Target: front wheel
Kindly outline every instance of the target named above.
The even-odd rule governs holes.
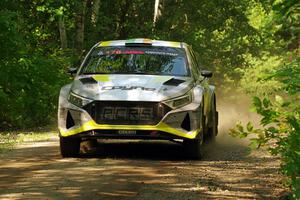
[[[192,159],[196,159],[200,160],[203,156],[203,149],[202,151],[203,143],[203,137],[200,137],[199,138],[193,139],[184,139],[183,142],[183,146],[188,157]],[[202,133],[198,133],[200,134],[202,135]]]
[[[208,135],[207,139],[210,141],[215,141],[215,137],[217,136],[218,132],[218,112],[216,110],[216,100],[214,97],[213,109],[212,107],[211,116],[211,127],[208,128],[208,132],[207,137]]]
[[[183,144],[185,149],[185,152],[189,158],[194,159],[201,159],[203,155],[202,152],[202,144],[200,143],[202,143],[199,139],[196,139],[192,140],[184,140]]]
[[[60,150],[62,157],[78,157],[80,151],[80,147],[81,139],[79,138],[64,137],[60,137]]]

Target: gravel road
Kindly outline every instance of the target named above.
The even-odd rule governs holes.
[[[199,161],[186,160],[183,154],[183,150],[180,144],[164,141],[121,141],[108,140],[98,141],[98,145],[92,148],[88,143],[83,143],[82,148],[85,152],[81,158],[74,158],[64,159],[60,157],[57,137],[45,142],[26,143],[7,153],[0,155],[0,199],[139,199],[148,200],[170,199],[174,200],[189,199],[276,199],[285,191],[281,184],[282,177],[278,172],[279,161],[261,150],[250,153],[247,147],[247,142],[232,138],[226,134],[228,129],[221,125],[221,132],[214,144],[205,145],[203,160]]]

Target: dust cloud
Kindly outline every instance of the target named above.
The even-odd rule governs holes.
[[[218,135],[214,143],[210,143],[204,147],[204,160],[235,160],[240,159],[244,157],[250,153],[248,146],[249,142],[249,138],[242,139],[233,137],[229,135],[229,130],[235,127],[236,123],[240,121],[244,125],[251,121],[255,125],[259,125],[259,116],[255,113],[250,111],[251,105],[251,97],[244,95],[240,94],[233,98],[221,95],[217,96],[217,109],[219,113],[219,118]]]
[[[250,121],[256,125],[258,125],[259,121],[259,116],[255,113],[250,111],[251,107],[251,97],[247,95],[243,95],[239,94],[238,97],[233,98],[220,96],[217,100],[217,109],[219,113],[219,130],[224,133],[224,132],[228,132],[229,129],[234,127],[235,125],[238,121],[242,122],[242,124],[244,124]]]

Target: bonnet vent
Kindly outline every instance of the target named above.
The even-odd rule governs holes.
[[[178,79],[172,78],[170,79],[162,84],[164,85],[177,86],[186,81]]]
[[[83,78],[79,79],[82,83],[83,84],[96,84],[97,82],[94,78],[90,77],[86,78]]]

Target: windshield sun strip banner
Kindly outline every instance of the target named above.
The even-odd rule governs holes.
[[[181,48],[182,46],[180,42],[166,41],[155,40],[145,39],[133,39],[129,40],[124,40],[110,41],[106,41],[100,42],[99,47],[117,46],[125,46],[126,43],[137,43],[152,44],[152,46],[172,47],[177,48]]]
[[[146,51],[140,50],[126,50],[118,49],[115,49],[111,50],[106,50],[104,51],[100,50],[97,54],[98,56],[107,55],[123,55],[121,54],[130,55],[139,55],[143,54],[154,55],[161,55],[172,56],[176,56],[180,55],[178,53],[168,52],[161,51],[157,51],[151,50],[153,51],[145,50]]]
[[[139,38],[135,39],[130,39],[125,41],[125,43],[135,43],[140,44],[138,43],[143,44],[152,44],[152,40],[150,39],[142,38]]]

